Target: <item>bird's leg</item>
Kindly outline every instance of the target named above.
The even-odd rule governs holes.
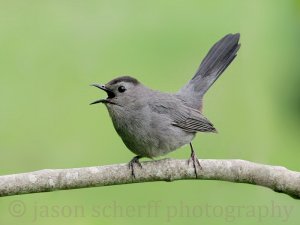
[[[194,169],[196,177],[197,179],[198,177],[196,164],[197,165],[200,167],[201,170],[202,168],[198,159],[193,148],[192,143],[190,143],[191,151],[191,155],[189,159],[188,160],[188,165],[189,165],[191,161],[193,164]]]
[[[140,162],[139,161],[140,158],[142,158],[142,156],[138,156],[140,155],[133,157],[133,158],[129,163],[128,165],[130,170],[131,170],[131,174],[135,179],[136,177],[134,171],[134,164],[137,164],[141,169],[142,167],[142,166]]]

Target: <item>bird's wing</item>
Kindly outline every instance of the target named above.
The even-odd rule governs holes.
[[[187,110],[185,115],[174,120],[174,121],[173,125],[179,127],[188,132],[217,132],[212,123],[206,118],[197,110],[196,110],[189,108],[185,110]]]
[[[179,127],[184,130],[188,132],[211,132],[216,133],[217,131],[213,124],[210,121],[200,114],[201,115],[193,115],[186,118],[185,119],[175,120],[173,124],[174,126]]]
[[[199,112],[201,111],[196,110],[185,105],[178,101],[163,101],[163,99],[160,99],[160,101],[157,101],[152,104],[152,110],[157,113],[162,114],[166,114],[171,117],[172,121],[172,125],[180,128],[188,132],[194,133],[195,132],[217,132],[212,123]]]

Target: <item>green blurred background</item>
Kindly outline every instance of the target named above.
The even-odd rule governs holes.
[[[219,131],[218,135],[198,134],[194,142],[199,158],[238,158],[268,164],[281,165],[300,172],[300,87],[300,2],[291,0],[209,1],[71,1],[0,1],[0,175],[32,171],[47,168],[71,168],[128,162],[134,156],[126,148],[116,133],[105,108],[101,105],[89,106],[90,102],[105,95],[88,85],[94,82],[106,82],[117,76],[127,74],[135,77],[151,88],[172,92],[176,91],[190,79],[210,47],[225,34],[240,32],[242,47],[236,59],[206,95],[204,113],[215,125]],[[161,182],[75,190],[0,198],[0,224],[108,224],[165,224],[218,224],[222,223],[239,224],[252,224],[259,221],[265,224],[296,224],[300,219],[300,202],[262,187],[216,181],[181,181],[170,183]],[[188,158],[190,152],[187,146],[167,156],[174,158]],[[158,204],[158,214],[136,211],[154,202]],[[26,211],[18,215],[19,206],[12,206],[16,201],[26,206]],[[123,214],[114,215],[113,210],[124,210]],[[291,209],[289,215],[283,212],[287,207]],[[254,215],[248,212],[255,208]]]

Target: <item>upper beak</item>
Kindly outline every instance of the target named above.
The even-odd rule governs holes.
[[[104,86],[106,85],[96,84],[92,84],[89,86],[93,86],[98,88],[106,92],[108,96],[108,98],[112,98],[116,96],[115,95],[114,92],[110,89],[106,87]],[[90,105],[100,103],[106,103],[110,102],[106,99],[99,99],[101,100],[97,100],[91,103],[90,104]]]

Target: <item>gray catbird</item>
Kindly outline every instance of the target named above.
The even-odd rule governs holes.
[[[202,100],[205,93],[234,59],[240,47],[239,40],[240,34],[228,34],[215,44],[210,50],[200,65],[192,79],[182,88],[176,93],[164,93],[150,89],[142,84],[136,79],[128,76],[124,76],[113,79],[105,85],[93,84],[91,85],[105,91],[109,97],[105,99],[98,100],[90,104],[105,103],[114,126],[117,132],[125,144],[136,156],[128,163],[133,177],[135,177],[134,166],[135,163],[141,167],[139,159],[143,157],[152,158],[163,155],[175,150],[184,145],[190,144],[191,150],[191,155],[187,163],[192,162],[197,177],[197,166],[201,167],[193,149],[191,142],[195,136],[196,132],[216,132],[216,130],[211,122],[202,115]]]

